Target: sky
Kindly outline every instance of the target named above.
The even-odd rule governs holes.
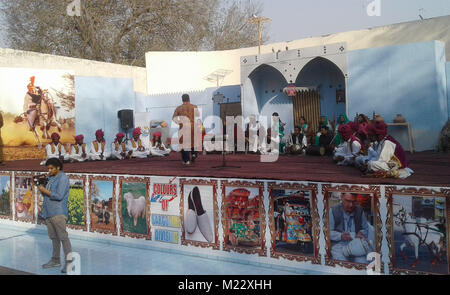
[[[450,0],[377,0],[380,4],[380,16],[369,16],[367,12],[367,6],[376,0],[260,0],[263,5],[264,11],[262,15],[273,19],[268,28],[269,34],[269,43],[297,40],[308,37],[315,37],[329,34],[375,27],[404,22],[420,20],[419,13],[426,19],[441,16],[450,15]]]
[[[264,10],[263,15],[272,19],[272,21],[268,27],[269,37],[268,43],[297,40],[307,37],[315,37],[335,33],[350,31],[410,21],[419,20],[419,13],[426,19],[439,16],[450,15],[450,0],[256,0],[262,2]],[[367,12],[367,6],[375,1],[380,3],[380,16],[369,16]],[[4,39],[4,32],[0,27],[0,47],[7,47],[7,43]]]

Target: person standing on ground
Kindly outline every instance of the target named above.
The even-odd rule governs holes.
[[[68,202],[70,186],[69,180],[66,174],[62,171],[63,165],[59,159],[55,158],[51,158],[47,160],[45,165],[48,169],[49,173],[48,182],[46,187],[39,185],[37,188],[44,197],[44,201],[40,215],[45,220],[48,231],[48,235],[52,242],[53,248],[53,253],[51,259],[41,267],[45,268],[61,267],[60,256],[60,247],[62,242],[65,262],[63,269],[61,270],[62,274],[67,272],[67,265],[70,261],[67,258],[68,254],[72,252],[71,242],[70,242],[66,228],[66,224],[68,217]],[[33,183],[32,185],[34,190],[35,183]]]
[[[190,98],[188,94],[182,94],[182,100],[183,104],[177,107],[173,115],[173,121],[180,126],[179,131],[182,131],[183,127],[183,123],[181,122],[188,120],[190,124],[190,129],[188,125],[186,127],[190,133],[190,142],[183,143],[183,135],[179,132],[179,143],[181,146],[181,150],[182,160],[184,165],[189,165],[194,162],[198,155],[198,150],[195,149],[195,144],[194,125],[195,127],[194,121],[196,117],[199,117],[199,112],[197,106],[190,103]],[[201,139],[201,129],[199,135]]]

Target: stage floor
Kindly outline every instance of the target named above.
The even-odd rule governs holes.
[[[232,168],[216,169],[211,167],[222,165],[222,155],[216,154],[200,155],[195,164],[188,166],[183,166],[181,162],[181,155],[173,152],[170,156],[162,158],[156,157],[149,159],[135,159],[120,161],[110,161],[64,164],[64,172],[69,173],[139,175],[227,178],[250,179],[283,180],[342,183],[355,184],[390,184],[424,186],[450,187],[450,154],[446,154],[431,152],[421,152],[407,155],[410,162],[410,168],[416,172],[407,179],[382,179],[362,177],[359,171],[353,167],[344,167],[335,165],[330,157],[300,156],[280,156],[277,162],[269,163],[260,163],[260,156],[247,154],[226,155],[227,165],[238,166],[240,168]],[[4,171],[46,171],[45,167],[39,165],[39,160],[7,161],[0,169]]]

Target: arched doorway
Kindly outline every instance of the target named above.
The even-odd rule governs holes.
[[[342,71],[334,63],[327,59],[318,56],[306,64],[302,69],[297,77],[295,85],[298,87],[308,87],[315,90],[307,90],[298,92],[293,104],[295,124],[298,124],[300,116],[304,116],[309,124],[311,132],[317,130],[319,117],[326,114],[330,122],[339,117],[339,114],[346,113],[345,90],[345,77]]]
[[[281,121],[286,124],[284,133],[293,131],[293,126],[292,100],[285,94],[283,90],[286,86],[287,82],[282,74],[275,68],[269,65],[263,64],[257,68],[249,75],[249,79],[251,82],[256,102],[258,114],[267,118],[266,122],[261,122],[266,128],[269,127],[271,115],[276,111],[280,116]]]

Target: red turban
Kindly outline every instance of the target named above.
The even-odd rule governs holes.
[[[116,136],[116,138],[123,138],[126,136],[122,133],[117,133]]]
[[[77,142],[83,140],[84,138],[84,136],[82,135],[77,135],[79,136],[75,136],[75,139]]]
[[[384,138],[387,134],[387,125],[383,122],[381,121],[377,121],[374,123],[369,124],[367,128],[367,132],[368,134],[373,136],[377,136],[378,140],[380,141],[384,139]]]
[[[96,131],[95,136],[98,137],[103,137],[104,136],[104,132],[100,129]]]
[[[51,138],[52,140],[59,139],[60,139],[60,135],[57,133],[52,133]]]
[[[348,124],[351,128],[353,133],[357,132],[360,126],[359,126],[360,124],[356,122],[349,122]]]
[[[138,127],[134,129],[132,135],[133,133],[133,136],[137,135],[141,135],[141,129]]]
[[[345,141],[347,141],[352,135],[352,129],[349,124],[342,124],[344,125],[340,125],[338,129],[339,134],[342,136]]]
[[[161,132],[156,132],[152,135],[155,137],[161,137]]]

